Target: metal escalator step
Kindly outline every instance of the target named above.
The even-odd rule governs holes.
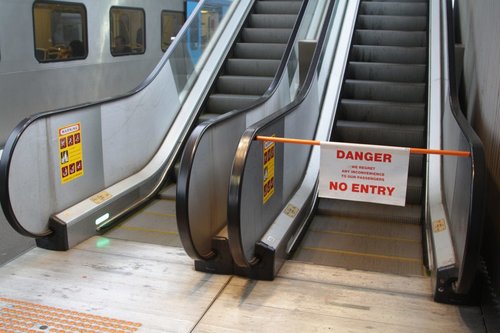
[[[387,46],[359,45],[353,45],[351,53],[351,60],[355,61],[366,62],[392,63],[401,64],[426,64],[427,60],[427,47],[409,47]]]
[[[379,123],[363,122],[341,120],[337,120],[333,135],[334,141],[367,144],[382,145],[402,147],[410,147],[421,148],[426,147],[426,143],[425,126],[417,125],[403,125]]]
[[[218,78],[217,83],[217,89],[218,93],[228,94],[249,95],[263,95],[273,81],[273,77],[253,76],[237,76],[223,75]]]
[[[297,1],[276,1],[268,0],[266,1],[260,1],[256,2],[254,9],[255,9],[255,13],[260,14],[296,14],[299,12],[303,2]]]
[[[357,29],[354,34],[353,39],[353,43],[363,45],[397,46],[411,47],[426,46],[427,44],[427,35],[425,31],[406,31],[384,30],[373,30]]]
[[[316,217],[312,224],[313,231],[309,229],[292,259],[317,264],[344,268],[349,269],[366,270],[388,274],[411,275],[424,275],[422,246],[420,241],[409,241],[404,238],[378,237],[370,235],[338,232],[330,233],[314,229]],[[378,228],[387,229],[394,229],[393,224],[389,225],[382,224]],[[332,223],[337,223],[338,219],[333,217]],[[418,230],[420,227],[415,226]]]
[[[291,33],[293,29],[279,29],[257,28],[244,28],[242,34],[242,41],[246,43],[281,43],[279,44],[287,43]]]
[[[347,68],[346,77],[349,79],[383,81],[398,82],[420,82],[425,83],[427,80],[427,66],[419,64],[396,64],[367,62],[358,62],[350,61]]]
[[[410,154],[408,176],[423,177],[424,175],[424,165],[425,155],[421,154]]]
[[[426,99],[426,83],[411,83],[393,82],[377,81],[357,80],[347,79],[344,84],[343,97],[354,99],[401,102],[416,103],[423,103]]]
[[[258,95],[245,95],[223,94],[212,94],[208,100],[207,107],[208,113],[215,113],[220,114],[244,107],[248,106],[254,102],[262,96]]]
[[[341,99],[339,117],[345,120],[371,122],[387,123],[413,125],[424,125],[426,120],[426,112],[425,103],[407,103],[380,101],[349,99]]]
[[[281,59],[286,47],[286,44],[264,43],[237,43],[234,49],[234,58],[259,59]]]
[[[358,15],[357,28],[360,29],[387,30],[414,31],[427,31],[427,16],[401,16],[379,15]]]
[[[419,2],[399,2],[377,1],[363,1],[360,5],[359,14],[378,15],[386,15],[409,16],[426,16],[428,13],[428,7],[427,3]]]
[[[409,176],[408,178],[407,185],[406,204],[420,204],[422,201],[422,194],[423,180],[421,177]]]
[[[316,214],[326,216],[339,216],[353,218],[368,219],[377,221],[381,221],[397,223],[405,223],[419,225],[422,223],[421,218],[421,205],[416,205],[408,204],[404,207],[379,204],[364,202],[360,202],[340,200],[326,199],[320,199]]]
[[[421,228],[418,224],[399,223],[376,220],[338,216],[327,216],[317,214],[313,219],[307,231],[320,231],[335,234],[335,233],[346,234],[361,235],[368,238],[370,237],[386,239],[387,238],[416,243],[420,243],[422,238]]]
[[[267,28],[271,29],[276,28],[292,29],[297,19],[297,15],[289,14],[285,15],[273,14],[251,14],[248,23],[250,24],[247,26],[254,28]]]
[[[280,60],[258,59],[239,59],[233,58],[227,60],[225,70],[226,68],[226,74],[231,75],[242,75],[265,76],[274,76],[280,64]]]

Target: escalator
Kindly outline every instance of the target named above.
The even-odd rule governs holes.
[[[263,95],[283,71],[279,71],[282,61],[286,64],[294,39],[303,10],[302,1],[205,0],[200,2],[160,62],[144,83],[129,93],[106,101],[38,114],[20,123],[9,137],[0,162],[0,196],[3,209],[12,227],[21,234],[35,238],[39,247],[57,250],[65,250],[94,235],[107,231],[124,217],[133,214],[130,224],[124,222],[113,235],[118,238],[136,237],[130,233],[152,230],[169,237],[176,245],[175,213],[165,198],[171,198],[176,189],[167,184],[175,180],[175,163],[192,128],[201,121],[218,117],[229,111],[252,104]],[[202,53],[194,55],[189,52],[190,38],[197,36],[203,27],[198,19],[206,9],[220,11],[217,22],[210,21],[209,33],[204,35]],[[78,135],[78,144],[74,146],[74,135]],[[148,202],[156,198],[160,199],[145,207]],[[155,218],[144,219],[144,213]],[[161,243],[166,239],[160,237],[156,242]],[[141,241],[147,241],[147,237],[139,236]],[[160,221],[167,216],[168,224]],[[31,168],[34,163],[36,167],[35,173]],[[26,194],[26,188],[33,189]],[[144,209],[134,214],[138,208]]]
[[[402,2],[361,1],[357,24],[353,35],[352,46],[331,141],[391,146],[423,148],[427,147],[426,139],[427,55],[427,2],[415,0]],[[320,199],[316,213],[302,243],[295,254],[294,259],[326,265],[404,275],[423,275],[426,271],[423,265],[422,229],[424,213],[423,209],[425,168],[423,155],[411,155],[410,159],[406,200],[405,207],[391,206],[363,202]]]
[[[475,279],[479,265],[479,255],[482,224],[482,196],[484,185],[484,157],[481,142],[464,118],[459,106],[456,90],[451,0],[431,2],[420,0],[382,1],[361,0],[349,4],[356,7],[352,28],[346,34],[343,52],[337,52],[327,87],[319,92],[320,112],[307,94],[300,103],[284,108],[277,116],[271,116],[247,128],[240,141],[232,169],[228,205],[228,232],[231,255],[241,274],[257,279],[273,280],[285,260],[295,260],[322,265],[377,272],[382,279],[385,274],[422,277],[429,280],[435,301],[456,304],[470,303],[475,291]],[[318,198],[320,146],[309,146],[325,141],[392,146],[466,151],[467,157],[410,154],[406,203],[403,207],[355,201]],[[275,181],[274,193],[263,201],[261,184],[256,184],[256,180],[266,178],[262,165],[272,170]],[[305,139],[309,145],[282,143],[274,137]],[[269,147],[273,147],[273,161],[263,160],[262,155]],[[314,126],[307,130],[304,125],[313,122]]]
[[[277,1],[267,0],[257,0],[254,5],[237,39],[211,88],[208,96],[199,111],[198,124],[208,120],[213,120],[224,114],[238,109],[243,111],[263,97],[275,79],[279,81],[278,71],[282,61],[286,63],[288,58],[287,47],[303,3],[303,0],[281,0]],[[170,246],[182,246],[178,236],[175,211],[177,179],[180,166],[178,161],[169,175],[166,183],[155,198],[146,206],[136,212],[122,223],[106,232],[107,237],[160,244]]]
[[[176,195],[176,211],[178,228],[184,249],[195,261],[195,268],[200,271],[230,274],[235,272],[235,267],[228,248],[227,203],[231,169],[239,138],[247,126],[275,113],[287,105],[301,99],[303,94],[301,86],[310,86],[302,83],[318,73],[316,79],[317,84],[323,85],[330,69],[332,53],[335,48],[337,33],[342,24],[347,2],[309,0],[304,16],[287,64],[281,63],[279,71],[285,73],[279,82],[272,83],[272,89],[277,91],[264,102],[259,101],[249,110],[244,112],[234,111],[214,120],[210,120],[196,127],[189,138],[181,160]],[[265,21],[261,14],[251,18],[250,22],[268,26],[262,33],[267,35],[271,31],[283,31],[284,23],[271,13]],[[256,46],[255,43],[237,44],[235,51],[236,55],[254,58],[263,52],[265,47]],[[274,60],[259,60],[259,63],[250,65],[244,72],[258,73],[262,70],[268,71]],[[254,90],[248,81],[243,83],[244,87],[238,88],[239,75],[226,89]],[[274,54],[277,41],[274,37],[270,40],[266,37],[271,43],[265,45]],[[280,3],[279,8],[287,7]],[[214,94],[217,99],[222,95]]]

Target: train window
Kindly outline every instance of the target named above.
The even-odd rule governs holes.
[[[116,7],[112,7],[110,11],[110,34],[111,54],[114,56],[118,56],[136,54],[143,54],[146,48],[145,41],[145,14],[143,9],[136,8]]]
[[[33,9],[33,19],[35,46],[35,57],[40,62],[48,62],[69,60],[82,59],[86,58],[88,53],[87,47],[86,12],[85,6],[81,4],[45,2],[35,2]]]
[[[163,10],[161,16],[161,29],[162,33],[161,38],[161,48],[164,53],[170,45],[177,34],[181,28],[185,21],[183,12],[169,11]]]

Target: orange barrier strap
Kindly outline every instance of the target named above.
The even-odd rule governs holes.
[[[443,150],[430,149],[418,148],[410,148],[410,153],[419,154],[432,154],[453,156],[464,157],[469,157],[471,154],[467,151]],[[317,140],[293,139],[275,137],[263,136],[257,136],[255,140],[263,141],[267,141],[283,143],[303,144],[308,145],[320,145],[321,141]]]

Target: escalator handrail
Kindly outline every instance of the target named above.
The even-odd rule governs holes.
[[[308,72],[303,85],[298,93],[296,98],[292,103],[278,111],[247,128],[241,137],[237,155],[235,157],[230,182],[230,186],[228,200],[228,229],[231,253],[236,264],[242,267],[250,267],[258,262],[258,258],[247,259],[244,252],[241,228],[240,210],[241,208],[242,182],[248,154],[250,150],[251,144],[256,138],[258,133],[275,124],[288,115],[294,112],[306,98],[309,92],[318,69],[318,64],[322,55],[323,47],[326,37],[331,25],[325,23],[331,21],[331,17],[334,11],[335,1],[330,2],[323,22],[324,22],[316,48],[314,52]]]
[[[279,66],[272,82],[264,94],[252,104],[244,108],[234,110],[212,119],[207,120],[196,126],[187,140],[181,160],[181,166],[177,179],[176,210],[177,225],[183,246],[187,254],[193,258],[209,260],[215,253],[202,254],[197,250],[191,236],[192,235],[190,226],[188,209],[189,205],[189,187],[191,175],[196,154],[200,146],[201,141],[203,137],[212,127],[217,126],[242,114],[249,112],[265,103],[274,93],[286,68],[290,56],[293,49],[293,45],[306,9],[308,4],[309,0],[303,0],[302,4]]]
[[[189,32],[188,28],[195,20],[198,13],[202,10],[203,6],[208,0],[201,0],[187,19],[174,40],[152,72],[135,88],[126,93],[97,101],[94,102],[84,103],[73,106],[38,113],[24,119],[17,125],[9,136],[3,150],[2,156],[0,160],[0,202],[7,220],[14,230],[23,235],[28,237],[37,238],[48,236],[53,232],[49,231],[41,233],[34,233],[26,230],[18,220],[14,212],[10,198],[8,182],[9,176],[9,170],[16,147],[23,133],[28,129],[30,125],[39,120],[51,117],[63,113],[76,112],[82,109],[92,106],[104,104],[113,102],[127,98],[140,92],[153,82],[167,63],[176,48],[180,44],[183,39],[182,37]]]
[[[480,259],[479,255],[483,226],[483,222],[485,179],[485,162],[484,149],[481,141],[465,117],[460,106],[457,89],[457,80],[455,72],[455,45],[454,34],[455,30],[453,18],[452,0],[446,0],[446,19],[447,37],[448,59],[449,91],[450,97],[449,101],[454,118],[468,143],[471,154],[471,161],[472,165],[470,179],[471,184],[470,203],[468,218],[467,233],[464,248],[464,257],[462,261],[462,266],[459,271],[458,283],[454,287],[457,294],[464,294],[469,292],[471,288],[475,278]]]

